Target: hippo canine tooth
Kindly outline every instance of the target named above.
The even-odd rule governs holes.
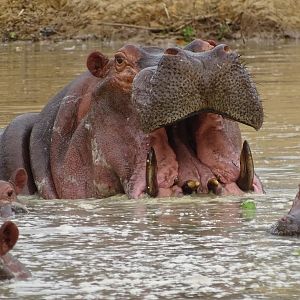
[[[200,186],[200,182],[195,180],[187,180],[182,186],[182,188],[183,194],[187,195],[197,191],[198,187]]]
[[[157,172],[157,162],[156,157],[155,150],[151,147],[147,154],[146,165],[146,193],[150,196],[155,198],[158,194]]]
[[[253,189],[254,169],[254,165],[250,147],[247,141],[245,140],[243,144],[243,145],[240,157],[240,175],[236,183],[242,191],[252,191]]]
[[[214,194],[219,195],[221,192],[222,188],[219,182],[216,178],[212,178],[208,181],[207,186],[209,192],[213,192]]]

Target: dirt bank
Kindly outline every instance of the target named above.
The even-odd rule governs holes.
[[[156,38],[173,37],[188,40],[196,36],[201,37],[218,39],[229,38],[234,39],[259,37],[280,38],[298,38],[300,34],[300,0],[211,0],[196,0],[192,1],[174,0],[122,0],[118,1],[100,0],[0,0],[0,37],[2,41],[17,40],[28,40],[80,38],[99,38],[104,40],[137,38],[143,40]]]

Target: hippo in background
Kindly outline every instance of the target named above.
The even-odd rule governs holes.
[[[12,120],[8,126],[0,131],[0,180],[9,181],[12,175],[17,169],[22,168],[26,170],[26,182],[22,190],[22,194],[34,194],[36,191],[36,186],[35,186],[31,170],[30,163],[29,147],[31,131],[34,124],[38,118],[38,113],[27,113],[22,115],[21,115]]]
[[[269,230],[270,233],[275,235],[286,236],[300,235],[300,184],[299,186],[299,190],[293,202],[292,206],[287,215],[286,215],[282,217],[274,224],[273,224]]]
[[[27,178],[28,178],[26,170],[22,168],[18,168],[20,169],[15,170],[8,181],[0,180],[0,217],[5,218],[9,217],[15,213],[28,213],[27,207],[18,201],[17,196],[23,189],[27,183]]]
[[[263,109],[257,90],[246,69],[239,61],[239,56],[225,45],[217,45],[211,41],[207,42],[197,39],[183,49],[175,47],[167,49],[126,45],[120,49],[110,58],[98,51],[90,54],[87,59],[88,71],[78,77],[52,98],[39,114],[25,114],[14,120],[3,132],[0,143],[0,179],[8,180],[9,172],[23,166],[28,172],[28,183],[23,192],[31,194],[37,191],[42,198],[102,198],[125,192],[129,198],[140,198],[147,194],[154,197],[177,196],[187,193],[207,193],[211,191],[218,195],[239,194],[250,191],[263,193],[262,185],[255,173],[250,149],[247,142],[242,143],[238,121],[259,130],[263,122]]]
[[[19,236],[19,232],[18,228],[14,223],[10,221],[4,222],[0,228],[0,280],[4,280],[16,278],[17,279],[25,279],[30,277],[30,272],[25,268],[23,264],[13,257],[9,252],[15,245],[17,241]]]

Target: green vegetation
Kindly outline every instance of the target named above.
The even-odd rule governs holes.
[[[247,220],[251,220],[255,218],[256,214],[256,206],[255,202],[251,199],[246,199],[241,203],[242,217]]]
[[[190,26],[185,26],[187,27],[183,28],[182,35],[183,33],[183,37],[186,42],[190,42],[191,41],[195,38],[196,34],[194,28]]]

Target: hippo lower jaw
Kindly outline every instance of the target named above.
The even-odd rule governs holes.
[[[190,194],[194,193],[203,194],[211,192],[217,195],[240,195],[246,192],[255,192],[262,193],[263,189],[258,179],[255,175],[253,162],[251,152],[248,143],[245,141],[242,147],[240,136],[235,137],[231,135],[239,130],[237,123],[224,118],[215,114],[202,112],[197,115],[190,117],[175,124],[171,125],[155,130],[149,134],[149,146],[146,161],[146,154],[144,153],[144,163],[146,166],[145,177],[141,176],[134,179],[133,189],[128,193],[130,197],[137,198],[142,196],[144,192],[153,197],[178,196],[184,194]]]

